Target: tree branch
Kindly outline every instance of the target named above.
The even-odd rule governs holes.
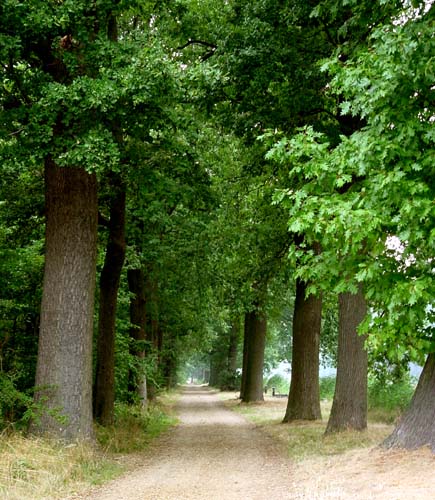
[[[187,47],[191,45],[200,45],[208,47],[212,49],[213,51],[217,49],[217,45],[202,40],[194,39],[189,39],[185,44],[176,48],[176,50],[182,50]]]
[[[195,39],[189,39],[184,45],[177,47],[176,51],[177,50],[182,50],[192,45],[200,45],[206,47],[210,49],[201,56],[201,62],[203,62],[213,56],[217,48],[215,44],[201,40]]]

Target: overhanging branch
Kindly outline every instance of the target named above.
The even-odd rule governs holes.
[[[194,45],[198,45],[206,47],[209,49],[206,53],[201,56],[201,61],[204,61],[211,57],[215,52],[217,48],[218,47],[214,44],[203,40],[195,39],[189,39],[186,43],[176,48],[176,50],[182,50],[190,46]]]

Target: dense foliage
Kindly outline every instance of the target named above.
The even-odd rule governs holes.
[[[145,0],[88,2],[5,0],[0,7],[0,281],[0,424],[34,417],[39,408],[32,407],[45,253],[44,234],[44,166],[53,161],[61,169],[81,169],[97,178],[99,220],[97,277],[103,272],[113,227],[112,209],[120,191],[125,197],[125,263],[116,292],[115,393],[117,402],[138,401],[138,380],[148,381],[149,395],[177,382],[177,373],[203,380],[208,367],[213,384],[232,389],[239,385],[244,315],[259,310],[268,320],[266,368],[291,359],[291,336],[296,278],[308,284],[308,294],[324,294],[322,357],[335,365],[337,336],[336,295],[363,287],[370,311],[360,331],[368,334],[367,346],[378,381],[389,371],[412,360],[422,363],[426,355],[435,352],[433,295],[434,197],[434,11],[432,2],[331,0],[315,1],[167,1],[156,4]],[[133,299],[144,308],[133,318]],[[97,330],[99,307],[97,302],[94,324]],[[132,274],[141,279],[133,290]]]

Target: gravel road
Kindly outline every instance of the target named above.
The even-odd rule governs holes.
[[[225,408],[218,396],[206,387],[191,387],[184,388],[176,408],[181,423],[159,439],[140,468],[90,493],[85,498],[91,500],[182,500],[186,499],[253,500],[274,500],[302,498],[290,492],[295,488],[291,462],[284,457],[284,452],[275,441],[239,415]]]

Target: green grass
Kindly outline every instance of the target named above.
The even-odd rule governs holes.
[[[152,440],[177,422],[176,418],[168,412],[167,407],[164,411],[160,405],[151,404],[146,411],[138,406],[134,407],[130,407],[124,404],[116,405],[115,412],[115,421],[113,425],[105,427],[97,426],[97,439],[103,449],[110,453],[130,453],[144,450]]]

